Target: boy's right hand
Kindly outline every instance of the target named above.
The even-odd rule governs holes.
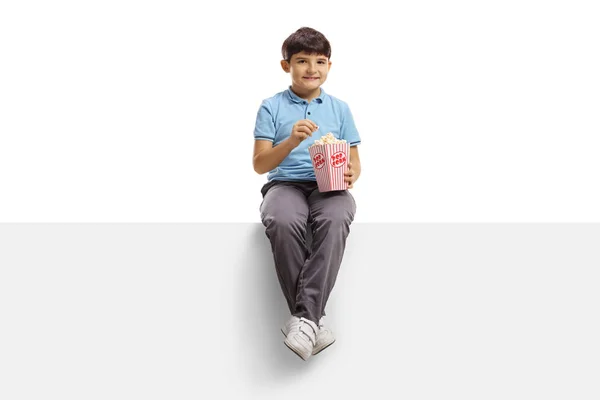
[[[314,122],[307,119],[303,119],[305,120],[300,120],[295,123],[293,127],[290,139],[295,146],[297,146],[304,140],[310,136],[312,136],[312,133],[316,131],[318,127]]]

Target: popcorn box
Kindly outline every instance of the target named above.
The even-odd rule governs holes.
[[[308,148],[317,180],[319,192],[324,192],[340,190],[347,190],[348,184],[345,180],[345,173],[348,169],[348,163],[350,160],[350,147],[349,143],[337,143],[333,144],[313,145]]]

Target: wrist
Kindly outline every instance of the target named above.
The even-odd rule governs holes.
[[[297,147],[301,143],[294,140],[292,136],[289,137],[289,138],[284,141],[285,144],[288,148],[289,146],[290,151]]]

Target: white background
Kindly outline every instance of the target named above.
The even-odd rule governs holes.
[[[0,396],[4,399],[261,398],[357,397],[424,399],[598,399],[599,351],[597,225],[474,224],[400,224],[404,222],[600,222],[599,150],[600,118],[600,32],[598,7],[593,1],[415,2],[342,2],[150,2],[5,1],[0,4],[0,222],[217,222],[213,224],[0,224],[0,377]],[[288,316],[273,267],[273,259],[259,219],[260,187],[267,179],[251,170],[254,120],[261,100],[285,89],[291,80],[279,67],[282,40],[302,25],[323,31],[333,46],[332,69],[324,89],[350,104],[363,141],[360,151],[364,171],[352,192],[359,203],[355,222],[399,222],[399,224],[355,224],[328,310],[337,344],[305,364],[285,347],[279,328]]]
[[[258,222],[259,188],[267,179],[253,172],[251,160],[255,117],[261,100],[287,88],[291,79],[279,67],[282,40],[301,26],[310,26],[324,33],[333,45],[332,68],[324,89],[350,104],[364,144],[359,147],[364,171],[352,192],[359,203],[355,222],[600,222],[599,148],[600,108],[600,28],[597,1],[457,1],[388,2],[171,1],[149,2],[120,0],[97,2],[57,1],[1,2],[0,18],[0,222]]]

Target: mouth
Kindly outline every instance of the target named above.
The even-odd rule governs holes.
[[[317,80],[320,78],[316,77],[303,77],[304,79],[309,80]]]

